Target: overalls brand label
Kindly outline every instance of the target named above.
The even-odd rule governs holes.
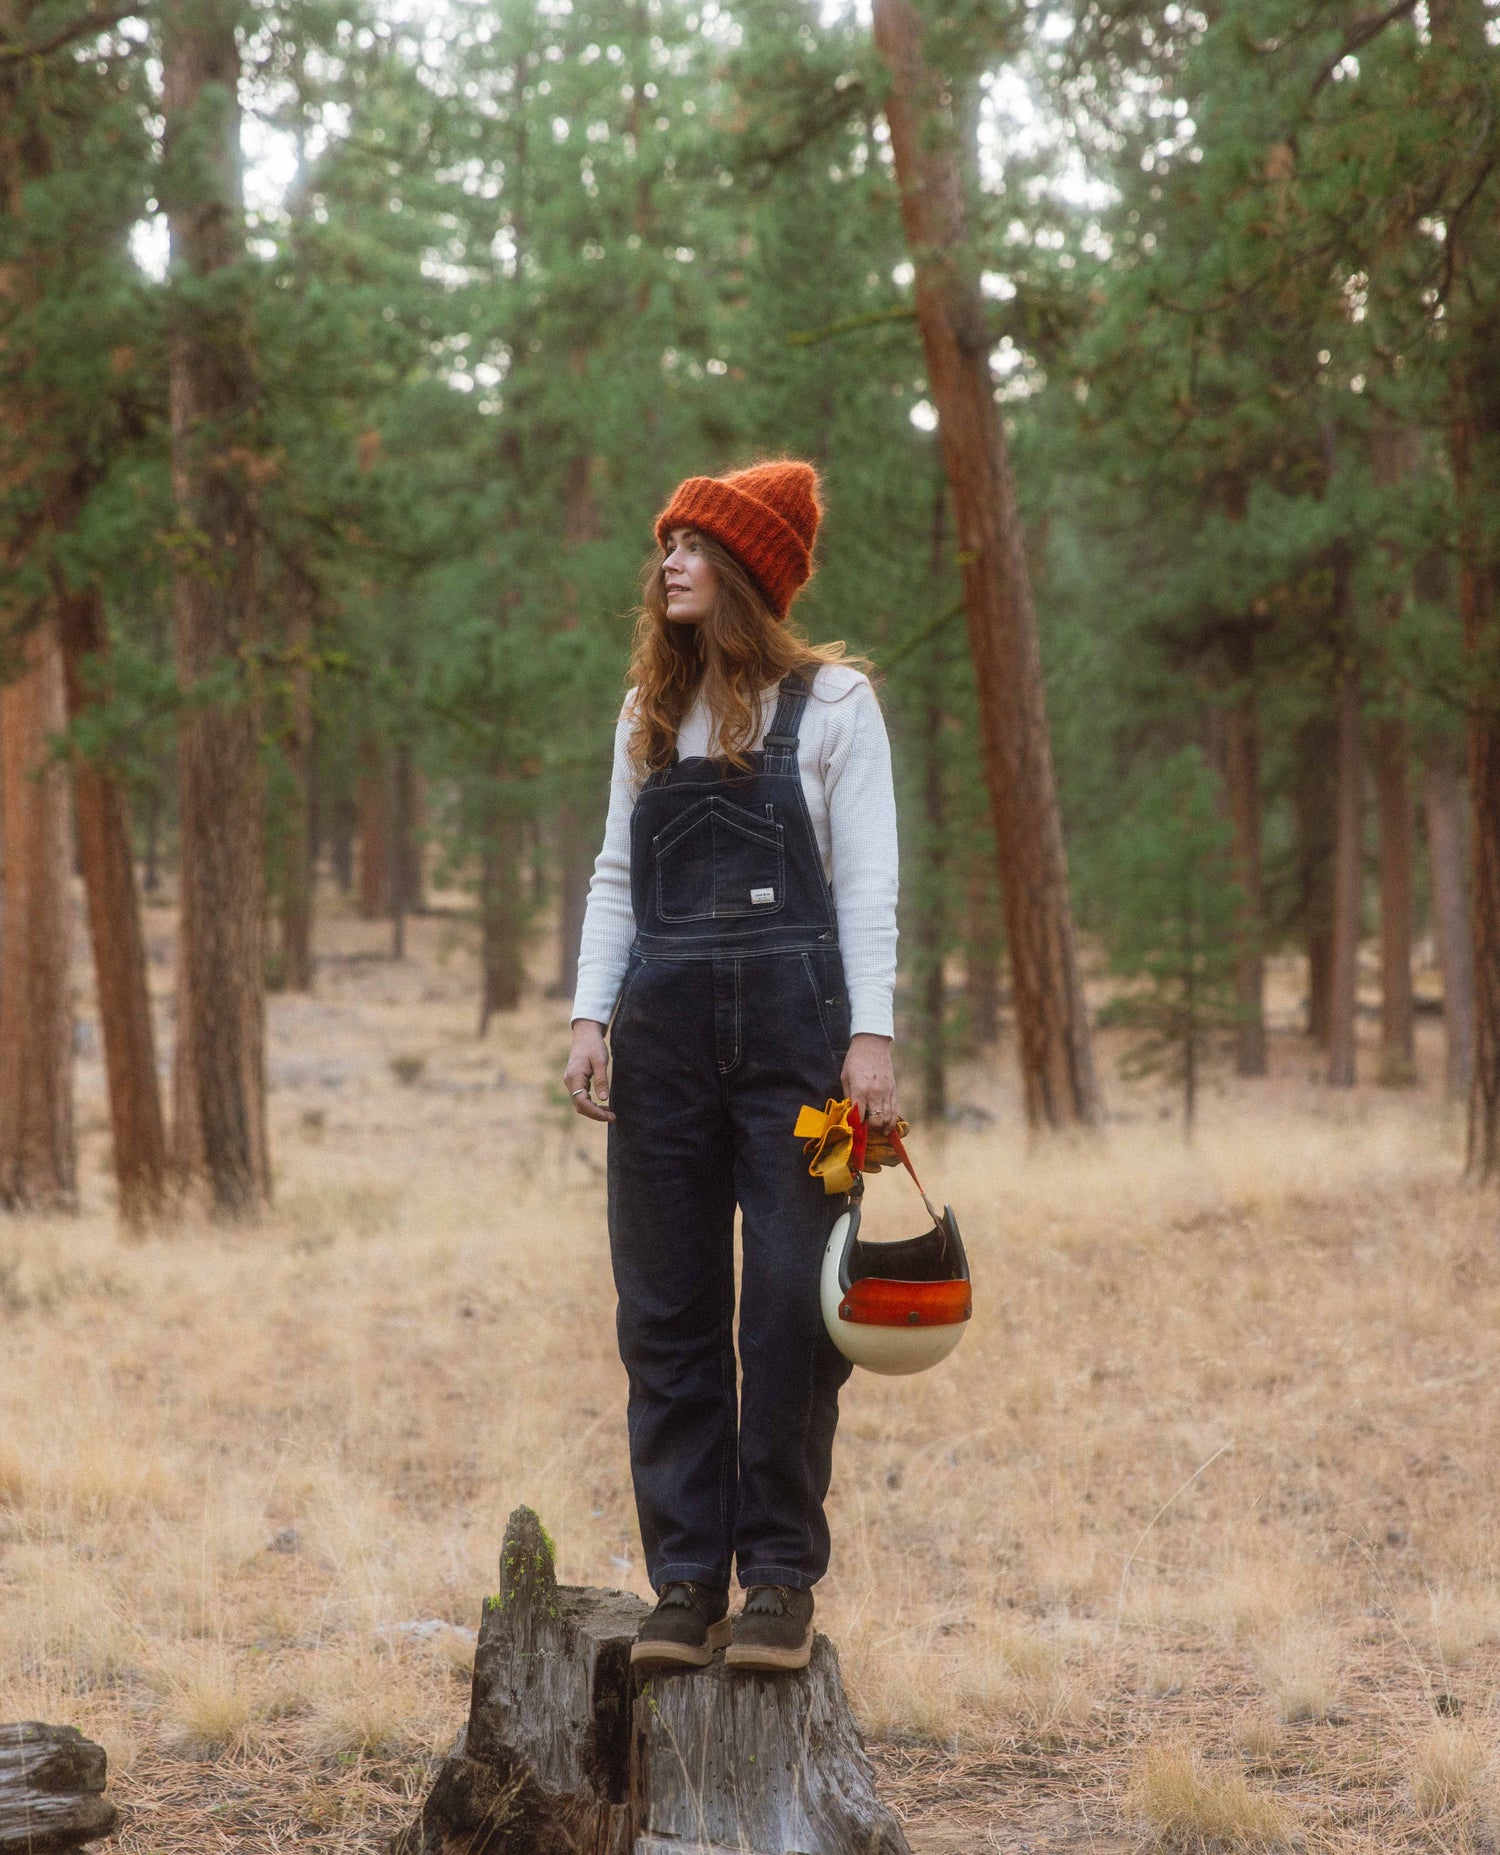
[[[752,888],[750,898],[753,905],[774,903],[775,897],[774,888],[768,887]]]

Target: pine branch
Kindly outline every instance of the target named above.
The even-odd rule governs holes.
[[[961,597],[956,603],[926,623],[917,631],[895,646],[890,652],[876,659],[878,667],[886,673],[933,639],[949,623],[965,611],[964,601]]]
[[[1414,11],[1418,0],[1395,0],[1395,3],[1382,12],[1359,21],[1345,39],[1340,49],[1324,63],[1312,85],[1310,94],[1315,96],[1332,77],[1334,72],[1342,62],[1376,37],[1390,25]]]
[[[36,41],[0,42],[0,66],[47,56],[82,38],[108,30],[140,9],[132,5],[119,5],[100,8],[81,15],[58,30],[48,38]]]
[[[915,308],[909,305],[896,305],[839,319],[818,329],[788,332],[786,339],[789,346],[809,346],[869,327],[881,324],[914,320],[916,315]]]

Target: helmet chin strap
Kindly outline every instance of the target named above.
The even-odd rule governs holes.
[[[915,1184],[936,1227],[942,1229],[943,1219],[918,1177],[901,1140],[907,1123],[899,1120],[883,1132],[869,1127],[853,1099],[829,1099],[822,1110],[803,1105],[793,1131],[810,1157],[809,1172],[823,1180],[825,1192],[830,1195],[862,1192],[864,1172],[878,1170],[898,1159]]]
[[[922,1184],[906,1151],[898,1128],[894,1126],[882,1134],[876,1134],[875,1139],[887,1143],[910,1176],[923,1200],[925,1206],[935,1225],[941,1226],[942,1218]],[[849,1114],[850,1125],[855,1130],[857,1151],[863,1161],[869,1134],[856,1103],[851,1103]]]

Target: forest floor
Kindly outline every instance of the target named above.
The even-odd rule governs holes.
[[[1328,1091],[1279,974],[1270,1080],[1210,1091],[1192,1149],[1155,1084],[1122,1085],[1105,1050],[1113,1124],[1102,1143],[1027,1148],[1007,1049],[954,1072],[954,1124],[915,1135],[922,1170],[958,1208],[977,1279],[974,1328],[945,1367],[907,1382],[857,1374],[846,1393],[832,1500],[835,1566],[819,1597],[881,1780],[919,1855],[1219,1846],[1323,1851],[1480,1850],[1500,1831],[1500,1258],[1496,1204],[1461,1185],[1461,1123],[1439,1098],[1439,1027],[1424,1019],[1419,1089]],[[465,1710],[474,1631],[509,1509],[529,1501],[557,1540],[563,1578],[645,1592],[630,1497],[603,1219],[603,1139],[561,1097],[567,1007],[538,996],[477,1041],[472,927],[455,914],[413,920],[405,961],[387,958],[387,930],[329,904],[313,996],[272,1000],[270,1058],[277,1205],[259,1228],[225,1231],[194,1222],[134,1244],[114,1232],[97,1032],[81,1000],[82,1215],[0,1222],[0,1716],[75,1723],[107,1746],[125,1855],[218,1849],[372,1851],[408,1816]],[[146,925],[167,1041],[172,915],[153,906]],[[871,1189],[894,1231],[911,1217],[910,1187],[890,1176]]]

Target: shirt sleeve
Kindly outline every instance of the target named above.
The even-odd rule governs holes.
[[[631,691],[626,698],[616,727],[609,807],[603,844],[597,858],[588,894],[581,938],[573,1016],[608,1024],[621,986],[635,932],[630,879],[630,822],[636,795],[634,776],[627,752],[633,724]]]
[[[835,705],[827,737],[827,762],[823,770],[831,841],[831,879],[851,1012],[852,1033],[894,1034],[893,1000],[896,970],[898,870],[897,818],[889,742],[879,702],[867,679],[861,676],[847,697]]]

